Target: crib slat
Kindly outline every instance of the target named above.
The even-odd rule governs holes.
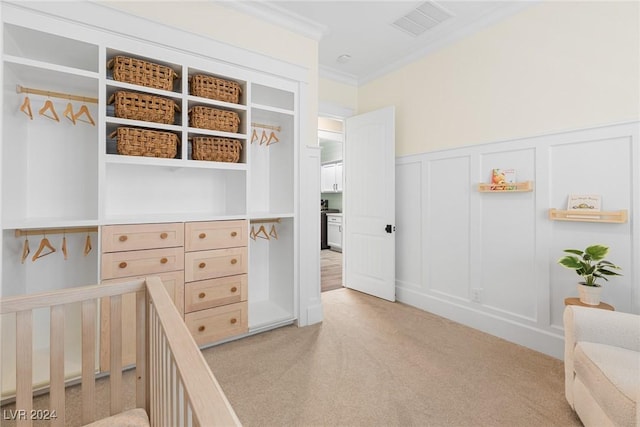
[[[148,351],[147,312],[146,308],[147,304],[146,291],[141,291],[136,293],[136,377],[136,407],[143,408],[149,413],[149,379],[147,361],[146,362]]]
[[[110,323],[110,404],[110,414],[114,415],[122,411],[122,320],[122,297],[119,295],[110,297],[110,319],[113,319]]]
[[[87,300],[82,302],[82,423],[87,424],[94,421],[96,412],[95,391],[95,362],[96,318],[96,300]]]
[[[51,420],[51,426],[65,426],[65,390],[64,343],[64,326],[65,314],[63,305],[51,306],[50,317],[50,410],[55,411],[56,417]]]
[[[26,426],[31,426],[32,422],[29,416],[32,409],[32,358],[33,354],[32,341],[32,329],[33,323],[31,310],[16,312],[16,372],[20,373],[16,379],[16,408],[25,411],[26,416],[18,418],[17,426],[21,427]]]

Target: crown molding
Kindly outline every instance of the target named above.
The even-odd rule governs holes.
[[[216,0],[209,1],[215,1],[225,6],[236,10],[292,31],[303,36],[318,41],[322,39],[330,29],[326,26],[283,8],[267,2],[259,1],[226,1],[220,2]]]
[[[345,84],[351,86],[357,87],[359,82],[357,77],[355,75],[336,70],[325,66],[319,65],[319,75],[320,77],[335,81],[339,83]]]

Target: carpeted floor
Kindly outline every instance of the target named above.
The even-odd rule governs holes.
[[[285,327],[205,350],[204,355],[243,424],[247,426],[562,426],[581,426],[564,397],[563,362],[553,358],[399,303],[391,303],[344,288],[322,294],[325,318],[323,323],[303,328]]]
[[[288,326],[203,350],[204,355],[243,424],[249,426],[514,426],[578,426],[582,425],[564,399],[563,365],[561,361],[400,303],[393,303],[343,288],[323,293],[324,322],[307,327]],[[67,388],[67,425],[80,425],[79,386]],[[96,387],[99,416],[108,414],[109,399],[105,385],[107,380],[102,378]],[[130,386],[123,397],[128,408],[134,405],[134,371],[128,371],[122,381]],[[34,409],[48,409],[47,395],[35,398]],[[16,425],[13,421],[1,420],[2,427]],[[14,409],[14,404],[1,407],[6,411]]]

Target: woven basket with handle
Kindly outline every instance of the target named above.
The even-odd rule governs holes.
[[[177,153],[177,148],[179,144],[179,139],[177,135],[173,133],[139,128],[125,127],[120,127],[110,135],[110,138],[117,137],[117,153],[123,155],[168,158],[175,158]]]
[[[189,110],[190,127],[230,132],[234,133],[238,131],[240,120],[238,114],[232,111],[228,111],[224,110],[201,106],[195,106]]]
[[[230,162],[234,163],[239,162],[242,145],[240,141],[234,139],[218,137],[192,137],[192,149],[193,147],[192,158],[195,160],[203,160],[223,162]]]
[[[238,104],[241,92],[241,88],[239,84],[233,81],[217,78],[212,76],[197,74],[190,77],[189,81],[190,93],[192,95]]]
[[[179,109],[178,105],[171,99],[154,95],[135,92],[123,91],[117,91],[108,99],[108,104],[114,103],[115,107],[115,116],[121,118],[167,124],[173,124],[175,119],[175,111]]]
[[[109,69],[113,69],[113,78],[118,81],[171,91],[173,88],[173,80],[179,77],[177,73],[170,67],[134,58],[118,55],[108,61],[107,66]]]

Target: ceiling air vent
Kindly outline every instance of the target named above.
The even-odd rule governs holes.
[[[421,4],[417,7],[391,24],[393,26],[415,37],[432,28],[444,21],[452,17],[453,15],[445,10],[434,2],[428,1]]]

